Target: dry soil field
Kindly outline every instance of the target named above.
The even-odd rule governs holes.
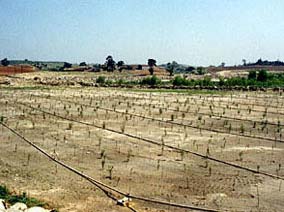
[[[220,211],[284,211],[284,190],[282,183],[284,176],[284,140],[283,136],[284,118],[284,94],[273,92],[189,92],[176,92],[142,91],[124,89],[82,87],[24,87],[2,86],[0,92],[0,114],[3,123],[49,153],[54,159],[65,163],[113,189],[111,193],[114,200],[124,197],[114,190],[122,191],[133,196],[130,208],[120,206],[92,183],[56,164],[22,139],[18,137],[4,126],[0,126],[0,184],[4,184],[16,192],[25,192],[49,203],[51,207],[58,208],[60,212],[71,211],[192,211],[187,206]],[[182,205],[185,208],[155,203],[150,200],[155,200]],[[145,197],[147,201],[140,199]]]

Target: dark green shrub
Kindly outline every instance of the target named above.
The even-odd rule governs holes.
[[[6,186],[1,186],[0,184],[0,199],[4,199],[12,205],[18,202],[24,203],[29,207],[37,206],[41,206],[41,207],[46,205],[46,204],[34,198],[31,198],[26,195],[26,193],[24,193],[20,195],[12,195],[10,191],[8,190]]]
[[[225,84],[225,79],[222,77],[220,77],[219,80],[219,86],[224,86]]]
[[[10,195],[7,200],[8,200],[9,203],[13,205],[14,204],[18,202],[24,203],[29,207],[38,206],[42,207],[42,206],[46,205],[46,204],[34,198],[27,197],[26,193],[21,194],[23,195]]]
[[[250,80],[256,80],[257,74],[257,73],[254,69],[253,71],[249,71],[248,78]]]
[[[202,86],[210,86],[214,84],[211,82],[211,78],[207,76],[203,79],[202,84]]]
[[[126,84],[126,81],[122,79],[119,79],[117,82],[118,85],[121,85]]]
[[[111,80],[105,80],[105,84],[110,85],[114,82]],[[102,84],[103,84],[103,83],[102,82]]]
[[[188,85],[189,83],[187,82],[189,81],[184,78],[180,76],[176,76],[173,80],[173,85],[176,86]]]
[[[201,75],[203,75],[207,72],[206,71],[203,67],[197,67],[196,72],[196,74]]]
[[[266,82],[268,78],[268,74],[266,70],[260,70],[257,77],[257,81],[264,82]]]
[[[156,85],[161,84],[161,81],[157,76],[153,75],[152,77],[148,77],[144,78],[141,82],[142,85],[149,85],[153,86]]]
[[[5,186],[0,186],[0,199],[5,199],[9,194],[10,193],[7,187]]]
[[[106,79],[104,76],[100,76],[96,79],[96,83],[103,84],[105,83]]]

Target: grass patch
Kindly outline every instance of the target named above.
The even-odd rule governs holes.
[[[0,185],[0,199],[4,199],[6,201],[10,204],[12,205],[18,202],[24,203],[29,207],[39,206],[42,207],[47,205],[47,204],[35,198],[30,197],[29,198],[25,192],[19,195],[13,194],[9,190],[6,186],[4,186]]]
[[[9,191],[7,187],[5,186],[1,186],[0,184],[0,199],[7,199],[5,198],[9,195]]]

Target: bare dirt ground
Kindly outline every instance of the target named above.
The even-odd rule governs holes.
[[[151,92],[123,89],[84,87],[40,86],[31,80],[15,79],[11,79],[11,85],[0,86],[0,114],[6,124],[45,150],[56,158],[94,178],[126,193],[142,197],[222,211],[284,211],[284,192],[282,180],[230,166],[208,159],[213,158],[284,178],[283,164],[284,160],[284,138],[282,137],[284,124],[284,98],[281,93],[265,92],[216,92],[212,93],[200,92]],[[4,184],[16,192],[25,192],[49,203],[50,207],[54,207],[62,211],[130,211],[129,208],[119,206],[93,185],[76,175],[55,164],[5,128],[0,126],[0,184]],[[132,206],[137,211],[191,211],[186,209],[161,205],[133,199]],[[168,145],[205,156],[204,158],[165,146]],[[32,80],[38,73],[20,75]],[[146,139],[159,143],[160,145],[148,143]],[[39,77],[52,77],[41,72]],[[69,118],[68,121],[57,116]]]
[[[24,65],[17,65],[13,66],[0,66],[0,76],[2,75],[17,74],[24,73],[28,73],[36,71],[36,68],[32,67],[34,66]]]

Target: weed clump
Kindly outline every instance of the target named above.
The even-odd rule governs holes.
[[[143,79],[140,83],[142,85],[148,85],[153,86],[161,84],[161,78],[160,80],[157,76],[153,75],[152,77],[147,77]]]
[[[103,84],[106,82],[106,78],[104,76],[100,76],[96,79],[96,83]]]
[[[25,203],[28,207],[32,207],[37,206],[42,207],[46,205],[47,204],[35,198],[30,197],[29,198],[25,192],[24,192],[21,194],[20,195],[12,194],[6,186],[4,186],[0,185],[0,199],[4,199],[5,200],[10,204],[12,205],[18,202]]]

